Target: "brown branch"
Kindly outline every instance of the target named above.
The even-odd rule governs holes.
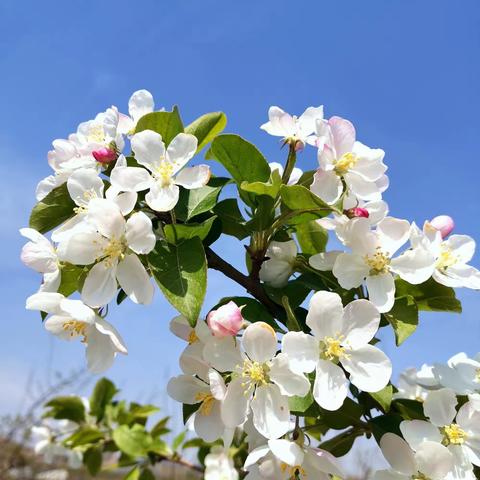
[[[269,298],[259,281],[242,273],[217,255],[210,247],[206,247],[205,250],[209,268],[211,268],[221,272],[226,276],[245,288],[246,291],[263,304],[272,315],[276,318],[285,316],[282,308]]]

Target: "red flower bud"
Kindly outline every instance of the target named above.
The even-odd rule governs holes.
[[[347,210],[344,211],[344,214],[351,219],[353,218],[357,218],[361,217],[365,218],[369,218],[369,213],[367,209],[359,207],[355,207],[357,208],[351,208]]]
[[[92,152],[92,154],[96,161],[103,164],[107,164],[112,162],[116,160],[117,158],[117,154],[115,150],[105,147],[99,149]]]

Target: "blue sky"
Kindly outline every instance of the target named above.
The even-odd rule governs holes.
[[[51,141],[73,132],[78,124],[114,103],[124,112],[131,92],[145,87],[154,94],[158,107],[178,104],[186,123],[207,111],[224,110],[229,118],[228,131],[238,133],[257,144],[270,161],[285,161],[276,139],[258,130],[271,104],[299,114],[306,106],[324,104],[327,115],[342,115],[355,123],[360,141],[385,150],[392,185],[386,194],[393,215],[419,222],[445,212],[456,218],[457,232],[480,238],[478,171],[479,166],[480,54],[480,3],[476,0],[457,2],[439,0],[297,1],[274,0],[231,2],[213,1],[79,0],[70,2],[3,0],[0,5],[0,106],[0,157],[3,170],[0,211],[3,224],[2,235],[0,292],[3,312],[0,354],[0,413],[16,409],[30,373],[42,379],[50,371],[68,371],[83,364],[82,345],[64,343],[45,334],[37,314],[24,311],[24,299],[38,288],[38,277],[22,265],[18,257],[23,241],[17,230],[27,223],[37,181],[50,173],[46,160]],[[157,291],[154,304],[148,308],[126,302],[110,316],[124,336],[130,351],[107,374],[120,384],[129,398],[166,400],[163,392],[168,375],[178,371],[176,362],[183,345],[167,331],[168,322],[175,313]],[[480,293],[463,291],[464,315],[423,315],[417,333],[398,349],[394,348],[391,332],[384,332],[384,348],[393,359],[397,373],[406,366],[443,360],[462,349],[471,355],[480,350]],[[242,293],[217,273],[210,276],[206,307],[213,305],[219,296]],[[214,248],[236,264],[242,247],[232,241],[218,242]],[[301,155],[299,165],[308,170],[316,164],[312,148]],[[480,265],[479,254],[473,263]]]

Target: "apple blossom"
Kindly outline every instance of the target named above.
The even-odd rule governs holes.
[[[211,310],[207,316],[207,323],[214,336],[218,337],[235,336],[240,331],[244,324],[244,320],[241,313],[241,309],[232,300],[226,304],[221,306],[215,310]]]
[[[222,437],[226,431],[221,416],[221,405],[226,393],[226,388],[224,380],[219,373],[211,368],[208,373],[208,382],[202,380],[194,376],[182,374],[171,379],[167,386],[167,391],[170,397],[179,402],[189,405],[201,404],[196,411],[194,419],[194,429],[198,436],[207,442],[212,442]]]
[[[373,475],[373,480],[444,480],[446,476],[451,470],[453,466],[453,457],[446,447],[435,442],[427,441],[422,441],[415,449],[399,436],[389,432],[384,434],[381,438],[380,445],[383,454],[385,458],[391,466],[391,470],[384,470],[378,471]]]
[[[365,279],[369,298],[381,313],[387,312],[393,307],[395,294],[394,274],[398,274],[403,279],[412,284],[419,284],[431,277],[434,269],[434,256],[423,248],[413,248],[392,259],[396,252],[409,238],[410,225],[407,221],[386,216],[377,226],[375,231],[371,231],[369,219],[363,218],[353,219],[343,233],[344,243],[351,248],[352,253],[341,253],[336,259],[332,270],[340,285],[345,289],[358,288]]]
[[[440,384],[455,391],[456,394],[462,395],[471,394],[480,391],[480,353],[473,358],[469,358],[463,351],[455,355],[448,360],[447,364],[435,364],[433,367],[433,373]]]
[[[471,470],[470,462],[478,466],[480,465],[480,412],[474,402],[466,402],[456,412],[457,399],[453,390],[445,388],[428,392],[423,405],[425,414],[431,422],[420,420],[405,420],[399,425],[404,437],[414,450],[418,444],[425,440],[436,442],[446,446],[452,454],[456,470]],[[458,472],[453,478],[458,478]]]
[[[447,240],[443,240],[441,232],[434,227],[429,222],[425,222],[423,229],[421,231],[414,222],[411,228],[410,239],[411,243],[414,248],[423,248],[435,257],[435,268],[433,273],[433,277],[437,282],[450,287],[463,287],[475,289],[480,289],[480,273],[478,269],[468,265],[474,254],[476,245],[474,240],[470,236],[464,235],[451,235]]]
[[[242,356],[243,361],[235,367],[222,404],[222,420],[227,427],[233,428],[242,424],[247,420],[248,414],[251,408],[253,415],[253,422],[257,431],[267,438],[278,438],[286,433],[290,427],[290,416],[287,397],[296,395],[305,396],[311,387],[307,378],[301,373],[293,372],[290,368],[286,357],[282,354],[276,355],[277,347],[277,339],[273,328],[264,322],[257,322],[248,326],[243,334],[241,343],[243,347]],[[213,367],[219,369],[214,363]]]
[[[287,142],[292,142],[296,149],[302,149],[307,141],[308,137],[312,135],[315,130],[316,121],[323,119],[323,106],[315,107],[308,107],[300,117],[290,115],[277,106],[270,106],[268,113],[269,121],[259,127],[270,135],[282,137]]]
[[[350,381],[361,390],[374,393],[385,387],[390,379],[392,370],[391,362],[383,352],[369,343],[379,329],[380,315],[376,307],[369,301],[362,299],[351,302],[344,309],[340,295],[331,292],[321,291],[315,293],[310,301],[306,322],[312,331],[312,335],[301,332],[289,332],[282,338],[282,351],[287,357],[291,369],[298,373],[309,373],[315,371],[315,381],[313,389],[313,396],[319,405],[328,410],[335,410],[341,407],[348,393],[348,382],[339,362],[350,375]]]
[[[244,468],[249,472],[244,480],[302,480],[307,479],[328,480],[332,474],[340,478],[344,476],[337,459],[327,451],[306,446],[284,439],[269,440],[267,445],[261,446],[253,450],[248,456],[245,462]]]
[[[174,208],[178,201],[179,195],[179,186],[189,189],[200,188],[208,183],[210,176],[210,170],[208,166],[204,165],[183,168],[188,161],[194,156],[197,148],[197,139],[193,135],[181,133],[174,138],[166,149],[160,134],[149,130],[145,130],[134,135],[131,140],[132,146],[137,162],[147,168],[125,166],[113,172],[111,177],[112,185],[123,191],[133,191],[150,190],[144,198],[151,209],[158,211],[168,211]]]
[[[292,274],[294,270],[298,250],[296,243],[292,240],[284,242],[272,241],[267,249],[266,254],[267,260],[263,262],[260,271],[260,279],[273,287],[279,288],[285,285]]]
[[[94,168],[82,168],[74,172],[67,180],[67,188],[70,196],[77,206],[75,209],[76,215],[68,220],[58,228],[52,232],[52,241],[59,242],[65,240],[74,233],[95,228],[88,221],[88,211],[91,200],[104,197],[104,183]],[[105,193],[105,197],[117,204],[123,215],[128,215],[133,209],[137,200],[137,194],[134,192],[127,192],[121,193],[111,185]]]
[[[127,349],[120,335],[115,328],[92,309],[79,300],[70,300],[59,293],[49,292],[40,292],[28,297],[26,304],[27,310],[37,310],[50,314],[45,321],[46,330],[64,340],[71,340],[79,337],[86,346],[86,353],[88,368],[94,373],[100,373],[110,368],[117,353],[127,354]]]
[[[320,168],[314,175],[314,180],[310,188],[312,192],[330,204],[337,202],[341,197],[343,190],[342,180],[345,182],[348,194],[365,201],[380,200],[382,192],[386,189],[388,182],[385,172],[388,168],[383,164],[384,151],[380,149],[372,149],[355,140],[355,129],[349,121],[338,117],[332,117],[328,122],[328,133],[326,142],[321,144],[318,153]]]
[[[154,248],[156,239],[153,233],[151,220],[142,212],[137,212],[131,215],[126,222],[118,205],[107,199],[94,198],[90,201],[88,211],[88,220],[95,226],[95,230],[77,232],[58,244],[58,254],[60,259],[78,265],[88,265],[95,263],[87,275],[82,291],[82,299],[90,306],[99,307],[108,303],[114,296],[117,291],[117,281],[128,296],[136,303],[148,304],[152,301],[153,289],[149,276],[139,258],[136,254],[147,254]]]
[[[409,368],[400,374],[397,384],[398,391],[394,393],[393,398],[397,399],[398,398],[402,399],[403,398],[415,400],[420,401],[424,400],[428,392],[426,388],[418,383],[418,371],[414,368]]]
[[[43,274],[43,281],[40,290],[45,291],[57,291],[61,281],[61,271],[59,267],[59,262],[56,250],[52,243],[44,236],[32,228],[22,228],[19,233],[30,240],[22,247],[21,258],[24,264],[36,271]]]
[[[431,226],[440,232],[442,239],[446,238],[453,230],[455,226],[453,219],[449,216],[445,215],[441,215],[435,217],[428,222]]]

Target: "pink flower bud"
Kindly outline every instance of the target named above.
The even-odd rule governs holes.
[[[345,215],[351,219],[353,218],[357,218],[361,217],[365,218],[369,218],[369,213],[367,209],[359,207],[355,207],[357,208],[351,208],[345,211]]]
[[[440,215],[430,220],[429,224],[441,233],[442,238],[447,237],[453,230],[455,225],[453,220],[450,216],[444,215]]]
[[[241,309],[232,301],[231,301],[215,310],[212,310],[207,316],[207,323],[212,332],[215,337],[220,337],[235,336],[242,327],[244,321],[241,313]]]
[[[117,153],[112,149],[105,147],[99,149],[92,152],[92,154],[98,163],[107,164],[112,162],[116,160],[117,158]]]

